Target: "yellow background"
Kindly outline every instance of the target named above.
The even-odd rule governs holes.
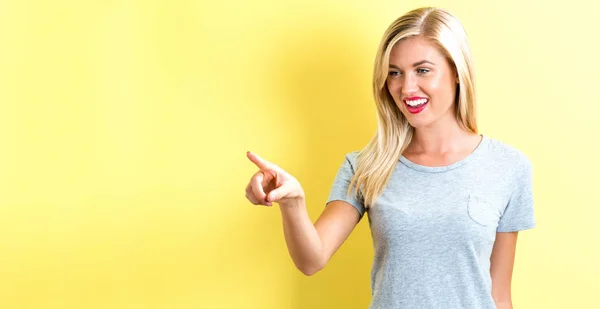
[[[437,5],[451,10],[462,20],[470,37],[476,66],[481,132],[521,149],[533,161],[537,228],[520,234],[514,275],[513,300],[516,308],[599,308],[600,251],[598,247],[600,127],[599,55],[600,6],[597,1],[464,1],[148,1],[29,1],[0,1],[0,308],[367,308],[370,301],[370,274],[372,247],[367,220],[363,220],[323,271],[307,278],[294,268],[284,243],[279,208],[254,207],[244,199],[244,188],[256,169],[244,156],[249,149],[280,165],[300,180],[306,192],[310,216],[315,221],[322,210],[332,182],[345,153],[363,147],[377,128],[371,92],[372,64],[381,35],[391,21],[408,10],[425,5]]]

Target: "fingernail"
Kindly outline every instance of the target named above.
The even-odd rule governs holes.
[[[276,195],[274,194],[270,196],[270,200],[273,201],[276,199]]]
[[[271,202],[267,202],[266,205],[268,206],[272,206],[272,203]]]

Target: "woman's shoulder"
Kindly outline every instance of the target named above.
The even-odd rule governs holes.
[[[347,159],[356,160],[356,159],[360,153],[361,152],[357,150],[353,150],[355,151],[352,151],[345,153],[345,156]]]
[[[487,136],[489,153],[493,157],[496,162],[502,162],[507,163],[513,166],[526,167],[531,165],[531,161],[525,152],[513,144],[497,138]]]
[[[355,150],[351,150],[353,151],[346,152],[344,156],[345,161],[349,164],[352,169],[355,169],[356,167],[357,162],[357,158],[360,152],[361,151]]]

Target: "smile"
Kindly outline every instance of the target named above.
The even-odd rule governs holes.
[[[425,98],[417,98],[419,99],[404,100],[405,105],[408,111],[413,114],[417,114],[423,111],[428,104],[429,100]]]

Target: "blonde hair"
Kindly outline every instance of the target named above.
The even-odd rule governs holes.
[[[362,199],[366,208],[370,209],[381,194],[387,184],[400,157],[411,141],[414,131],[395,103],[388,90],[386,83],[391,49],[399,41],[406,38],[417,36],[421,36],[432,42],[446,58],[457,74],[459,82],[455,107],[455,116],[460,126],[467,131],[477,133],[477,128],[475,116],[475,98],[474,75],[470,49],[465,31],[459,20],[448,11],[437,8],[426,7],[413,10],[396,19],[384,33],[375,58],[373,81],[373,92],[378,114],[378,128],[375,135],[367,145],[358,153],[355,173],[350,183],[347,194],[354,189],[356,196]]]

